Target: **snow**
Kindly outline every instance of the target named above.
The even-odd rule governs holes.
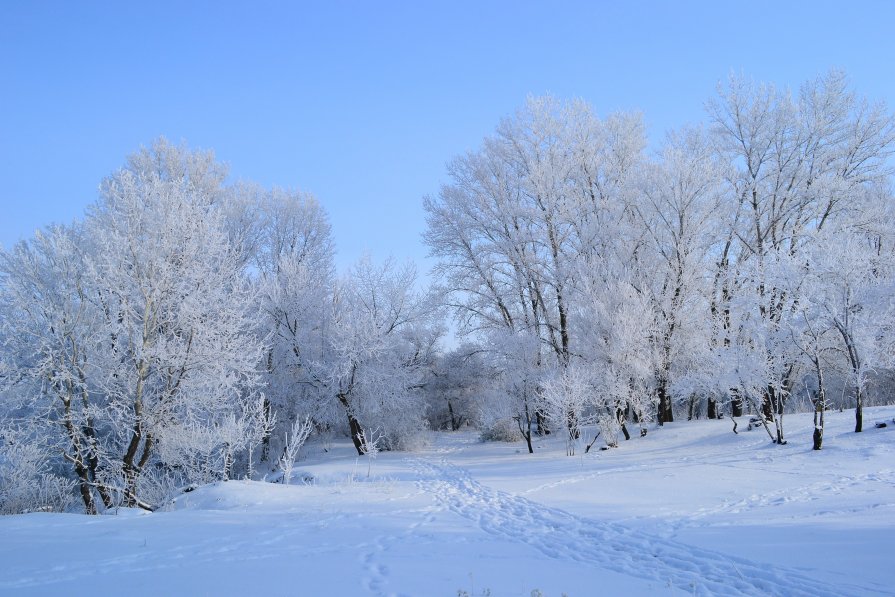
[[[638,595],[892,595],[891,567],[895,528],[895,407],[866,409],[866,431],[852,434],[853,412],[828,412],[824,451],[811,451],[811,415],[786,415],[789,445],[772,445],[763,429],[732,433],[730,420],[676,422],[620,444],[618,449],[565,456],[565,441],[555,435],[538,442],[535,455],[527,454],[524,444],[479,443],[475,432],[432,433],[430,448],[414,453],[382,453],[371,463],[351,455],[351,443],[308,444],[291,486],[243,480],[212,484],[180,496],[163,511],[152,513],[123,509],[101,516],[38,513],[0,518],[0,594],[133,595],[442,595],[543,596],[613,594]],[[874,428],[875,421],[889,421],[887,428]]]

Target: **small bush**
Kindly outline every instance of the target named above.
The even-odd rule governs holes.
[[[490,426],[482,431],[480,437],[481,441],[486,442],[506,442],[510,443],[518,441],[522,439],[518,426],[515,421],[508,419],[499,419]]]
[[[46,512],[61,512],[67,510],[74,502],[74,482],[57,475],[51,470],[48,450],[28,441],[21,434],[8,432],[0,434],[0,514],[16,514],[39,511]]]

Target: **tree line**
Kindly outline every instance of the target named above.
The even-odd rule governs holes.
[[[597,425],[606,446],[678,417],[755,416],[774,442],[785,443],[784,413],[810,408],[816,412],[815,449],[822,448],[824,411],[832,407],[854,407],[859,432],[864,403],[884,401],[893,368],[893,210],[890,161],[895,123],[886,108],[856,96],[839,72],[805,83],[796,95],[733,76],[708,105],[709,123],[669,133],[658,151],[651,151],[638,114],[616,114],[600,119],[585,102],[532,96],[474,150],[448,163],[449,183],[426,201],[426,242],[436,260],[432,288],[421,290],[414,267],[366,257],[338,275],[331,229],[324,209],[309,193],[231,182],[213,155],[159,140],[134,154],[101,185],[100,196],[80,221],[43,229],[0,255],[0,510],[59,509],[78,499],[90,514],[121,504],[155,509],[174,493],[199,483],[235,477],[260,478],[278,467],[287,481],[300,445],[309,434],[346,434],[359,455],[420,446],[426,429],[476,426],[489,438],[524,438],[531,452],[533,433],[562,432],[573,454],[585,425]],[[455,318],[460,344],[448,351],[441,347],[448,313]]]
[[[863,430],[862,409],[871,387],[890,390],[893,352],[893,215],[891,162],[895,125],[885,105],[869,103],[850,90],[843,73],[834,72],[804,84],[797,94],[732,76],[707,105],[708,124],[670,132],[658,151],[650,153],[639,114],[614,114],[600,120],[586,103],[534,96],[477,149],[449,163],[450,182],[424,204],[428,214],[427,240],[437,261],[438,282],[464,333],[472,335],[504,383],[489,418],[513,421],[531,449],[531,430],[564,428],[573,444],[585,422],[598,424],[611,445],[630,423],[671,422],[683,410],[688,417],[755,414],[774,442],[785,443],[783,420],[788,404],[797,399],[816,412],[815,449],[822,447],[823,412],[832,405],[831,390],[838,390],[838,403],[855,406],[855,432]]]

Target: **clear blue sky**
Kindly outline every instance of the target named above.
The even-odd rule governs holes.
[[[793,88],[833,67],[845,69],[859,93],[895,105],[895,2],[686,2],[490,2],[486,0],[429,2],[48,2],[0,1],[0,243],[7,247],[47,223],[72,221],[96,198],[99,181],[122,164],[126,155],[161,135],[196,148],[211,149],[231,167],[232,177],[312,191],[330,213],[342,267],[368,250],[377,258],[393,255],[424,263],[422,196],[437,193],[450,157],[474,148],[531,93],[584,98],[602,115],[617,110],[642,110],[654,141],[668,129],[704,119],[703,104],[731,70]]]

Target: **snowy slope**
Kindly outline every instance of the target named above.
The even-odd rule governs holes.
[[[868,410],[866,432],[851,434],[852,413],[829,413],[824,451],[810,450],[810,415],[787,416],[790,444],[773,446],[761,429],[733,435],[729,420],[673,423],[614,449],[567,457],[560,439],[543,440],[533,456],[520,444],[481,444],[473,433],[433,434],[431,448],[416,454],[384,453],[371,463],[352,457],[349,444],[337,445],[326,454],[312,444],[300,468],[316,481],[289,486],[245,481],[218,483],[182,496],[165,511],[149,514],[124,510],[105,516],[34,514],[0,518],[0,594],[29,595],[165,594],[380,595],[532,595],[667,594],[728,595],[883,595],[895,593],[890,577],[895,543],[895,406]],[[873,421],[889,421],[885,429],[872,428]]]

